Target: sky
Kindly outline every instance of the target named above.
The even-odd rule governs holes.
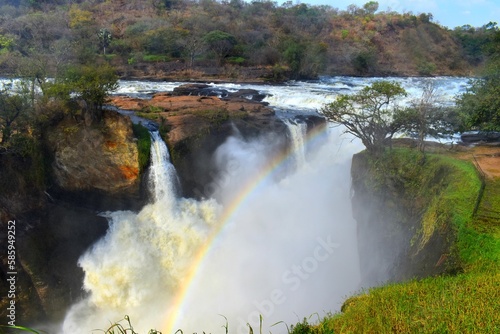
[[[411,12],[414,14],[429,13],[433,14],[433,22],[451,29],[468,24],[474,27],[480,27],[490,22],[490,21],[500,23],[500,0],[378,0],[379,6],[379,11],[395,11],[400,13]],[[344,11],[351,3],[360,7],[371,0],[302,0],[299,2],[314,5],[327,5]]]

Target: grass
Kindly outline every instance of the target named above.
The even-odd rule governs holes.
[[[453,277],[448,276],[432,278],[400,284],[396,284],[374,289],[365,294],[351,298],[346,301],[344,313],[336,315],[323,321],[321,325],[322,333],[473,333],[498,333],[500,329],[500,321],[498,317],[500,310],[500,290],[498,286],[500,279],[500,272],[491,274],[481,273],[464,274]]]
[[[46,332],[41,332],[28,327],[11,325],[0,325],[0,334],[6,334],[21,333],[30,333],[39,334],[44,333]]]
[[[139,167],[141,173],[147,168],[150,159],[151,139],[149,132],[147,128],[140,124],[133,124],[133,130],[134,134],[137,139],[138,151]]]

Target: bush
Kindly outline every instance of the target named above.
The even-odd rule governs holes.
[[[169,57],[162,55],[144,55],[142,59],[146,62],[165,62],[170,60]]]
[[[150,159],[151,139],[150,134],[147,128],[146,128],[140,124],[133,124],[133,132],[136,138],[137,138],[139,166],[140,172],[143,172],[147,167],[149,163]]]

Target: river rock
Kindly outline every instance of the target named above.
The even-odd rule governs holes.
[[[185,84],[174,88],[172,93],[171,94],[171,95],[176,96],[199,96],[201,92],[205,91],[212,86],[210,86],[206,84]]]
[[[471,131],[469,132],[465,132],[461,134],[461,140],[462,142],[467,144],[476,143],[499,143],[500,141],[500,132],[488,131]]]

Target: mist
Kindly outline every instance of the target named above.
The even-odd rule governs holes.
[[[279,138],[264,137],[249,141],[233,136],[218,148],[213,158],[219,171],[218,178],[212,182],[210,195],[203,202],[175,197],[152,183],[156,199],[137,213],[125,211],[105,213],[110,223],[108,234],[81,257],[79,264],[85,271],[84,289],[90,294],[69,311],[62,328],[63,333],[87,333],[95,329],[105,329],[126,315],[131,319],[135,330],[142,333],[154,328],[167,334],[181,328],[185,333],[202,332],[222,333],[227,318],[230,333],[248,333],[248,324],[256,330],[262,315],[263,327],[275,333],[287,331],[283,324],[271,325],[281,322],[292,325],[306,317],[313,322],[331,312],[338,311],[345,298],[360,289],[360,279],[355,222],[352,217],[350,198],[350,167],[352,155],[363,148],[359,141],[342,136],[338,127],[328,130],[303,144],[266,174],[261,174],[278,154]],[[208,246],[208,251],[196,269],[194,280],[189,280],[197,249]],[[171,165],[159,166],[160,162],[152,161],[155,176],[163,169],[167,175]],[[207,245],[213,232],[218,232],[211,245]],[[228,220],[220,221],[229,210]],[[188,284],[186,295],[180,291]],[[167,189],[176,180],[170,180]],[[294,135],[306,134],[301,130]]]
[[[247,322],[256,330],[259,326],[259,316],[262,314],[264,329],[280,321],[291,324],[313,315],[310,321],[314,321],[330,312],[338,311],[346,297],[359,290],[360,286],[356,233],[356,224],[352,217],[350,201],[350,168],[352,153],[361,150],[362,144],[340,135],[340,129],[330,129],[304,148],[304,152],[295,152],[284,165],[288,164],[288,175],[269,174],[245,199],[231,218],[205,259],[203,268],[194,282],[175,327],[192,332],[210,331],[219,333],[226,320],[217,314],[227,316],[230,333],[248,333]],[[232,196],[239,193],[240,187],[260,173],[260,168],[269,158],[269,145],[258,140],[249,143],[237,138],[231,138],[216,151],[216,160],[228,174],[221,176],[221,187],[212,195],[221,201],[223,206],[230,204]],[[287,331],[277,325],[270,330],[277,333]],[[233,169],[227,170],[224,161],[232,161]],[[300,154],[306,155],[302,160]]]

